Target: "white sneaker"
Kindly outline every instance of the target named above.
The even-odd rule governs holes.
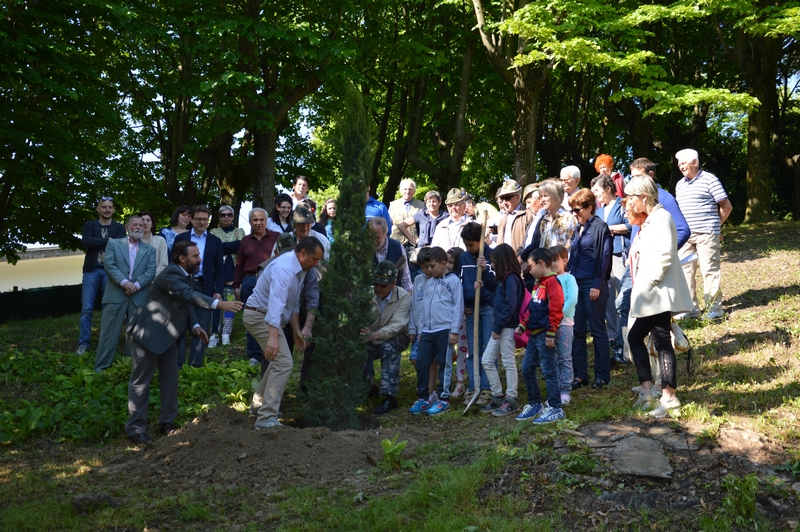
[[[255,422],[254,429],[259,430],[266,429],[276,427],[283,426],[279,421],[277,416],[271,416],[264,419],[260,419]]]
[[[658,418],[662,418],[668,415],[674,416],[674,415],[679,413],[679,411],[681,404],[677,397],[675,397],[670,401],[665,401],[665,399],[662,395],[659,406],[655,409],[649,413],[650,416]]]
[[[87,351],[88,350],[87,346],[81,345],[80,345],[77,350],[76,353],[79,357],[80,356],[84,355]]]
[[[219,342],[219,338],[216,334],[212,334],[209,339],[208,346],[206,346],[210,349],[212,349],[218,346]]]
[[[221,339],[222,345],[229,345],[230,343],[230,335],[228,334],[222,334]]]
[[[692,319],[697,318],[701,316],[702,312],[699,308],[695,308],[690,311],[684,313],[676,314],[674,317],[675,320]]]
[[[253,367],[260,366],[260,361],[254,358],[250,358],[249,363],[250,366]]]
[[[716,311],[712,311],[705,315],[703,317],[704,320],[711,320],[724,318],[725,314],[722,310],[714,310]]]
[[[571,398],[570,394],[566,393],[560,393],[562,405],[565,404],[569,404],[571,400]]]

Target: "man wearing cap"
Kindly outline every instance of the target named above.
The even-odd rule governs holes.
[[[312,236],[319,240],[324,250],[324,260],[329,260],[330,250],[330,242],[326,235],[312,229],[312,226],[315,222],[315,218],[310,206],[306,202],[301,202],[295,208],[292,214],[291,221],[295,237],[298,242],[309,236]],[[277,255],[276,251],[273,255]]]
[[[498,197],[499,201],[504,207],[498,223],[497,244],[505,243],[511,246],[516,252],[520,252],[524,245],[527,228],[531,219],[521,202],[522,187],[514,180],[509,179],[505,181],[499,192]]]
[[[440,222],[435,231],[431,245],[433,247],[440,247],[445,250],[455,248],[466,249],[460,234],[463,226],[472,219],[465,215],[466,204],[465,199],[465,195],[460,188],[454,188],[449,191],[445,201],[450,217]]]
[[[264,356],[270,363],[254,394],[250,408],[251,412],[257,415],[256,429],[265,429],[282,425],[278,420],[280,404],[293,367],[292,356],[283,329],[287,324],[291,325],[296,344],[305,349],[305,342],[300,329],[299,320],[300,294],[307,272],[318,265],[323,256],[323,247],[317,238],[305,238],[299,242],[293,252],[285,253],[269,263],[258,279],[256,286],[245,307],[243,318],[244,326],[258,341]]]
[[[305,391],[313,360],[314,345],[311,340],[314,321],[316,316],[313,311],[320,307],[320,295],[318,284],[322,277],[321,267],[313,267],[306,275],[301,291],[299,314],[299,325],[301,329],[301,336],[306,343],[302,348],[304,354],[300,374],[300,384],[301,390]],[[293,229],[292,233],[298,243],[308,237],[316,238],[324,248],[324,261],[329,260],[330,242],[325,235],[312,229],[314,222],[314,216],[309,204],[302,202],[295,207],[291,219]],[[293,352],[295,343],[291,328],[288,324],[284,329],[285,336],[290,350]],[[262,372],[266,366],[262,361]]]
[[[125,226],[113,220],[114,210],[113,197],[103,195],[97,203],[96,210],[99,216],[97,220],[86,221],[82,231],[82,244],[87,250],[83,266],[82,285],[79,343],[77,355],[84,355],[89,347],[91,328],[92,316],[98,291],[103,295],[108,279],[104,266],[104,259],[106,246],[110,239],[124,238],[126,234]]]
[[[366,342],[367,360],[365,368],[365,379],[371,383],[374,370],[374,360],[381,359],[381,377],[379,393],[384,395],[385,399],[373,413],[380,415],[387,413],[398,407],[397,399],[400,370],[401,354],[408,346],[410,342],[407,331],[411,302],[411,296],[403,288],[395,286],[398,273],[396,266],[392,262],[385,260],[378,263],[373,272],[373,286],[374,292],[373,309],[377,318],[373,324],[361,330],[361,335]]]
[[[577,166],[571,165],[561,169],[560,174],[560,180],[563,186],[564,192],[564,196],[562,206],[567,210],[571,209],[568,202],[570,196],[580,189],[580,183],[581,175],[580,170]]]
[[[366,190],[366,196],[367,202],[365,208],[365,217],[367,221],[373,217],[379,216],[386,220],[390,233],[393,227],[392,220],[386,205],[374,198],[369,194],[369,190]]]
[[[547,212],[540,207],[539,190],[539,183],[527,185],[523,191],[523,202],[526,206],[526,210],[531,221],[527,227],[525,240],[523,246],[526,247],[532,243],[536,229],[539,225],[542,218]]]
[[[268,217],[266,211],[261,208],[253,208],[248,215],[251,228],[251,234],[242,238],[235,267],[233,284],[236,297],[245,305],[256,284],[259,265],[271,257],[273,253],[273,249],[280,233],[267,230],[267,223]],[[254,337],[248,331],[246,335],[247,354],[251,366],[259,365],[262,358],[262,351]]]

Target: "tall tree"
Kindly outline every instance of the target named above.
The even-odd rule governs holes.
[[[308,397],[304,404],[304,415],[314,426],[325,426],[334,430],[351,429],[360,427],[355,408],[364,400],[366,388],[363,378],[363,369],[366,359],[366,351],[359,332],[372,322],[372,260],[374,245],[371,231],[364,222],[365,197],[374,157],[370,122],[360,92],[352,86],[344,95],[340,117],[337,125],[338,145],[342,161],[342,177],[331,255],[322,281],[321,292],[326,294],[323,313],[316,324],[314,362],[307,388]]]
[[[778,111],[777,76],[779,64],[786,46],[784,41],[796,39],[797,29],[800,25],[800,2],[777,2],[766,0],[755,0],[718,4],[709,1],[709,8],[714,10],[714,26],[721,44],[726,54],[740,69],[746,92],[758,100],[758,105],[752,107],[748,114],[747,178],[747,207],[745,217],[746,223],[772,220],[772,181],[770,175],[774,132],[773,121]],[[725,36],[728,25],[733,36]],[[722,11],[721,17],[716,10]]]
[[[0,113],[3,117],[0,131],[0,255],[15,263],[25,243],[40,242],[56,243],[72,249],[78,245],[75,235],[87,218],[94,217],[93,208],[100,195],[113,195],[114,190],[105,179],[111,141],[125,127],[118,108],[119,93],[113,79],[106,75],[108,57],[114,54],[114,26],[125,24],[117,15],[112,3],[88,0],[80,2],[69,1],[52,3],[16,1],[7,6],[0,22],[4,56],[0,66]]]

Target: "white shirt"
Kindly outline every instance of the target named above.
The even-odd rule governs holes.
[[[194,230],[192,230],[190,236],[191,241],[197,245],[201,258],[204,257],[204,251],[207,240],[207,231],[204,231],[199,237]],[[203,264],[201,260],[199,269],[195,277],[203,277]]]
[[[265,313],[265,321],[268,325],[278,328],[284,327],[290,320],[293,313],[300,313],[300,295],[306,274],[298,260],[296,253],[290,251],[270,261],[258,279],[253,292],[247,300],[247,305]]]

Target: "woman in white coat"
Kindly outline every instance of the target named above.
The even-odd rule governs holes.
[[[635,406],[644,410],[654,408],[649,414],[655,417],[664,417],[681,406],[676,394],[676,359],[670,336],[672,314],[690,310],[692,306],[692,299],[678,257],[676,228],[671,216],[658,202],[658,187],[650,176],[634,177],[624,188],[634,218],[644,219],[631,247],[630,259],[632,282],[630,317],[635,319],[627,334],[632,355],[641,385],[641,392]],[[652,339],[658,355],[662,381],[662,397],[659,405],[655,406],[655,397],[651,390],[652,381],[648,350],[643,341],[649,333]]]

